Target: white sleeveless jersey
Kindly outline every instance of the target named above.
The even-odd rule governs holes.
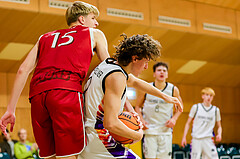
[[[208,137],[213,137],[213,131],[216,121],[222,120],[220,118],[220,114],[219,109],[215,106],[212,105],[208,108],[204,107],[201,102],[197,104],[193,105],[193,108],[196,107],[196,110],[194,116],[191,115],[190,117],[194,118],[193,122],[192,135],[193,138],[197,138],[198,139]],[[217,116],[219,116],[218,118],[217,120]],[[216,114],[219,113],[219,115]]]
[[[148,94],[146,94],[145,100],[143,108],[143,117],[146,122],[148,122],[149,126],[148,124],[149,129],[144,130],[144,133],[147,134],[157,135],[162,134],[170,134],[172,133],[172,129],[165,126],[165,123],[172,117],[173,111],[173,104],[168,103],[166,102],[162,99],[158,97]],[[170,96],[173,96],[174,85],[170,83],[166,82],[166,87],[161,91],[164,93]],[[149,84],[152,84],[154,87],[154,83],[153,82]]]
[[[118,65],[114,63],[115,59],[108,58],[95,68],[91,74],[85,86],[85,125],[88,143],[84,150],[81,154],[81,157],[86,158],[108,159],[113,158],[134,158],[132,159],[140,158],[136,154],[127,148],[122,146],[120,143],[116,142],[107,129],[105,129],[103,125],[104,113],[104,106],[103,99],[105,91],[105,80],[111,73],[118,72],[122,72],[125,77],[126,75],[126,81],[128,78],[128,74]],[[121,101],[121,107],[119,113],[120,114],[123,110],[126,99],[126,87],[123,93]]]
[[[89,127],[94,128],[96,123],[97,116],[97,112],[99,111],[101,112],[104,106],[103,101],[103,99],[105,91],[105,80],[111,73],[118,72],[122,72],[126,77],[126,81],[128,77],[128,74],[118,65],[114,63],[113,64],[114,59],[108,58],[96,67],[91,74],[84,88],[85,92],[85,121],[85,127]],[[123,110],[126,98],[126,88],[122,97],[121,105],[121,109],[119,113],[120,114]]]

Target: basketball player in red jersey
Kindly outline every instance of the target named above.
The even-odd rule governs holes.
[[[66,12],[66,20],[70,28],[47,33],[41,36],[20,67],[17,73],[16,78],[10,100],[5,113],[0,120],[1,131],[6,135],[6,126],[10,123],[12,132],[15,122],[15,111],[17,102],[28,77],[35,67],[35,71],[32,78],[30,86],[30,93],[31,111],[33,131],[37,143],[40,149],[40,156],[43,158],[48,158],[52,159],[57,158],[75,159],[79,153],[83,150],[86,144],[84,125],[83,120],[82,97],[82,83],[87,74],[94,50],[95,50],[101,62],[109,56],[107,49],[107,42],[104,34],[99,30],[95,29],[98,24],[96,19],[100,12],[96,7],[89,4],[77,1],[70,6]]]

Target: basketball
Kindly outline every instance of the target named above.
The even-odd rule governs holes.
[[[136,131],[139,130],[139,124],[136,117],[135,117],[129,112],[122,112],[118,117],[125,125],[131,129]],[[115,140],[122,144],[129,144],[133,142],[133,140],[131,139],[126,138],[115,134],[110,132],[110,133]]]

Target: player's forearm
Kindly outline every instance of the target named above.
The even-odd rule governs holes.
[[[177,121],[182,112],[178,111],[172,116],[174,117],[171,117]]]
[[[30,72],[27,72],[23,70],[19,69],[17,74],[16,77],[12,91],[12,92],[9,103],[7,110],[10,112],[15,113],[16,105],[23,89],[26,83],[29,73]]]
[[[186,138],[189,128],[189,124],[186,124],[184,129],[183,138]]]
[[[217,134],[218,132],[218,135],[222,136],[222,127],[220,127],[222,126],[218,127]]]
[[[170,98],[171,97],[163,93],[156,88],[151,85],[148,83],[131,75],[132,76],[134,77],[129,77],[132,78],[132,82],[131,80],[129,84],[128,82],[128,86],[130,85],[135,88],[139,90],[147,93],[158,97],[161,98],[166,101],[166,100]]]
[[[115,120],[110,119],[112,120],[108,121],[104,120],[104,127],[112,133],[116,134],[120,136],[135,140],[140,140],[142,137],[143,136],[136,131],[132,130],[122,123],[119,119]]]

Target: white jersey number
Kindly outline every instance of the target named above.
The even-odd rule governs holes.
[[[58,47],[65,45],[71,44],[74,40],[74,39],[71,35],[67,35],[71,33],[75,33],[78,31],[71,31],[66,33],[62,36],[61,37],[60,34],[60,32],[53,33],[52,35],[54,35],[53,43],[52,44],[51,48],[56,48],[56,44]],[[57,45],[57,42],[59,38],[59,35],[60,37],[61,38],[68,38],[69,40],[67,42],[61,43]]]

